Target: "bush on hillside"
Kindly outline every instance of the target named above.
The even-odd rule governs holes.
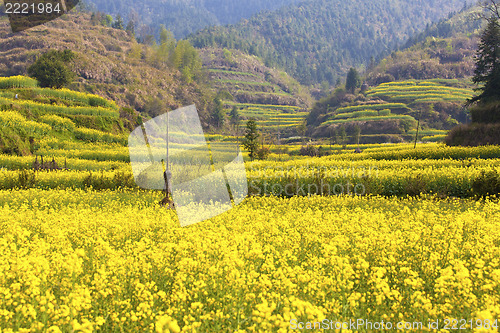
[[[500,176],[497,171],[493,169],[493,170],[487,172],[483,170],[480,176],[476,178],[473,182],[472,187],[473,192],[476,197],[486,197],[492,195],[496,195],[500,194]]]
[[[485,104],[475,106],[470,109],[471,117],[473,123],[483,123],[485,124],[500,123],[500,102],[496,101],[498,102],[493,102]]]
[[[460,125],[451,130],[444,142],[449,146],[471,146],[471,147],[487,145],[500,145],[500,123],[498,124],[480,124]]]
[[[269,156],[271,152],[269,148],[267,147],[262,147],[258,149],[256,153],[257,157],[257,159],[262,160],[266,160]]]
[[[71,82],[75,74],[69,69],[68,64],[74,57],[74,53],[69,50],[62,51],[52,50],[40,56],[28,69],[28,73],[31,77],[36,78],[42,88],[43,87],[54,88],[59,89],[65,86]]]

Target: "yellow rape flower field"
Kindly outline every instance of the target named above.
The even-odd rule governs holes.
[[[0,192],[0,332],[289,332],[293,323],[319,322],[327,319],[333,322],[348,322],[359,319],[375,322],[420,322],[424,325],[411,331],[431,331],[428,324],[437,321],[443,333],[446,319],[472,320],[464,331],[498,331],[494,323],[500,316],[500,206],[495,198],[478,201],[461,199],[440,199],[430,196],[403,199],[372,196],[295,197],[288,199],[272,197],[252,197],[236,208],[211,220],[186,228],[181,228],[175,214],[157,206],[161,194],[149,192],[62,190],[29,189]],[[366,327],[345,326],[341,332],[374,331]],[[489,325],[476,326],[476,320]]]

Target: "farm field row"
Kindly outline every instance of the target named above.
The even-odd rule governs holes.
[[[407,81],[405,82],[394,82],[382,84],[368,91],[367,95],[371,97],[378,97],[392,101],[403,101],[409,103],[432,99],[446,101],[463,101],[473,96],[473,91],[470,89],[456,88],[441,84],[423,81]]]
[[[457,160],[451,159],[431,160],[406,160],[402,161],[392,160],[331,160],[319,159],[301,159],[285,162],[255,162],[247,164],[247,176],[250,194],[258,196],[276,195],[284,197],[318,195],[334,196],[339,195],[375,195],[404,197],[408,195],[413,196],[423,193],[434,193],[444,197],[448,196],[466,198],[487,193],[488,189],[487,184],[484,190],[475,190],[476,184],[483,175],[493,171],[500,172],[500,159],[481,159]],[[113,162],[100,162],[86,163],[80,160],[68,160],[67,165],[79,170],[66,170],[47,172],[0,170],[0,189],[32,188],[47,189],[114,189],[125,188],[136,189],[130,165]],[[15,166],[15,161],[10,164]]]
[[[60,117],[53,114],[41,115],[35,120],[29,120],[24,116],[18,112],[14,111],[0,111],[0,127],[5,131],[14,132],[22,136],[33,137],[39,139],[44,138],[50,133],[60,133],[66,137],[71,136],[78,140],[93,142],[120,143],[125,146],[127,140],[124,135],[117,135],[89,128],[81,127],[77,127],[74,122],[67,118]]]
[[[306,114],[305,112],[301,112],[299,107],[268,105],[244,104],[238,104],[227,102],[224,103],[231,108],[235,105],[239,110],[239,115],[247,119],[255,119],[257,123],[258,127],[266,131],[273,130],[277,130],[280,128],[291,127],[295,127],[299,125],[304,121]],[[231,111],[231,109],[227,109],[228,115]]]
[[[413,122],[417,123],[416,122],[416,120],[411,116],[407,115],[388,115],[384,116],[373,116],[355,117],[351,117],[344,119],[338,119],[326,121],[322,123],[322,125],[337,124],[343,124],[353,122],[368,122],[377,121],[400,120],[405,120]]]
[[[231,76],[238,75],[250,76],[252,77],[259,78],[259,76],[255,74],[247,72],[233,71],[229,70],[215,69],[208,69],[209,72],[212,73],[226,74]]]
[[[431,143],[427,144],[419,144],[416,150],[412,144],[379,144],[359,145],[363,152],[359,154],[353,152],[357,145],[342,146],[336,145],[332,146],[326,145],[321,147],[332,155],[321,158],[314,158],[302,156],[291,156],[287,154],[297,154],[302,146],[298,145],[275,146],[270,144],[269,149],[276,154],[281,149],[286,148],[287,155],[282,157],[289,163],[299,165],[305,164],[312,165],[319,165],[341,163],[346,163],[350,161],[361,161],[366,160],[381,161],[385,160],[407,162],[411,160],[435,160],[466,161],[472,159],[500,159],[500,151],[497,146],[491,146],[470,148],[464,147],[448,147],[442,144]],[[105,162],[111,165],[123,165],[129,162],[129,148],[115,144],[106,145],[102,144],[86,143],[79,144],[75,143],[69,143],[63,147],[57,146],[58,142],[43,141],[49,148],[37,150],[37,156],[43,156],[48,159],[55,158],[58,165],[62,165],[66,159],[70,164],[72,160],[86,162],[92,165],[93,161],[100,162]],[[0,154],[0,168],[11,169],[17,169],[28,165],[34,161],[35,157],[31,156],[20,157]],[[251,164],[271,167],[281,162],[271,161],[256,161]]]

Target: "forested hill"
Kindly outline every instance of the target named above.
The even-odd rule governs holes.
[[[305,84],[310,84],[327,81],[332,84],[345,75],[347,69],[352,66],[358,66],[368,63],[371,57],[387,53],[406,41],[411,36],[422,30],[430,23],[446,16],[450,13],[460,11],[464,6],[463,0],[423,0],[417,1],[395,0],[311,0],[295,5],[287,6],[275,11],[259,13],[248,20],[244,20],[237,24],[223,27],[209,27],[189,38],[196,47],[221,47],[234,48],[262,57],[267,65],[281,67]]]
[[[182,38],[191,33],[195,32],[208,26],[230,24],[235,23],[244,18],[248,18],[252,15],[264,10],[273,10],[292,3],[298,3],[300,0],[276,0],[272,1],[262,0],[243,1],[239,0],[185,0],[181,1],[175,0],[88,0],[89,3],[95,5],[96,9],[116,16],[118,14],[127,19],[133,18],[139,26],[144,24],[151,28],[151,32],[156,31],[160,24],[164,24],[166,28],[173,32],[176,38]]]
[[[410,38],[404,47],[382,60],[375,66],[370,66],[365,74],[367,83],[372,86],[387,82],[402,80],[456,79],[466,82],[474,73],[475,66],[474,57],[477,47],[480,32],[485,23],[484,20],[473,19],[481,9],[477,5],[463,10],[451,17],[430,25],[422,32]]]

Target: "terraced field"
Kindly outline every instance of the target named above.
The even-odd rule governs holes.
[[[444,139],[447,131],[443,130],[451,127],[459,122],[453,117],[458,117],[462,111],[464,102],[473,96],[473,90],[463,87],[467,85],[455,80],[449,80],[441,79],[439,80],[390,82],[382,84],[367,91],[366,96],[367,100],[359,104],[341,107],[330,113],[328,117],[322,122],[322,126],[352,126],[359,125],[372,131],[374,126],[390,128],[399,128],[401,134],[407,139],[415,136],[417,119],[420,118],[422,127],[420,129],[419,138],[424,141],[440,141]],[[439,105],[439,112],[434,110],[434,105]],[[368,125],[374,122],[380,122],[376,125]],[[380,131],[381,135],[388,134]],[[371,131],[368,135],[375,135]]]
[[[358,106],[346,107],[337,109],[328,119],[321,124],[322,126],[337,125],[343,125],[353,123],[360,124],[370,122],[405,121],[409,123],[411,127],[416,127],[417,122],[415,118],[408,114],[401,114],[404,112],[410,113],[413,111],[404,104],[384,103],[374,104]],[[400,113],[393,113],[394,110]]]
[[[295,128],[301,124],[307,115],[307,110],[303,110],[302,108],[295,106],[265,105],[238,103],[227,101],[225,103],[228,114],[234,105],[239,109],[239,113],[243,118],[248,119],[252,118],[256,120],[260,130],[267,132],[275,133],[279,130],[290,130]]]
[[[65,145],[69,142],[115,144],[126,145],[127,132],[132,124],[126,124],[126,120],[119,118],[119,108],[116,103],[96,95],[82,93],[64,89],[58,90],[39,88],[36,81],[28,77],[18,76],[16,77],[0,78],[0,148],[2,152],[13,153],[20,155],[36,154],[45,145],[43,141],[52,140],[53,145]]]
[[[275,133],[280,128],[289,131],[289,136],[297,135],[297,131],[293,129],[301,123],[306,115],[304,110],[311,106],[312,100],[308,90],[301,86],[297,81],[280,71],[265,66],[260,59],[232,50],[204,49],[199,51],[203,60],[204,67],[207,68],[214,91],[224,92],[226,110],[228,115],[235,104],[239,109],[242,119],[242,123],[251,118],[255,118],[260,129],[265,132]]]
[[[83,115],[102,116],[118,118],[119,114],[119,109],[115,102],[107,100],[99,96],[95,95],[82,93],[65,89],[56,90],[52,89],[46,89],[37,87],[37,81],[28,77],[19,76],[14,77],[0,78],[0,106],[3,109],[12,108],[27,111],[37,111],[41,113],[45,113],[75,115]]]
[[[259,76],[251,73],[236,72],[225,70],[210,70],[219,77],[214,80],[219,88],[231,92],[235,101],[224,101],[228,117],[234,105],[238,108],[243,121],[253,118],[257,121],[259,129],[265,132],[270,132],[274,133],[279,130],[287,130],[293,134],[293,129],[303,122],[306,115],[306,110],[299,106],[294,105],[293,96],[288,92],[283,91],[279,86],[262,80]],[[256,103],[246,103],[246,101],[256,101]]]
[[[388,101],[397,102],[401,102],[411,104],[426,102],[463,102],[467,99],[473,97],[473,91],[470,89],[459,88],[453,87],[440,83],[428,81],[405,81],[401,82],[392,82],[382,84],[368,91],[366,96],[381,98]]]

